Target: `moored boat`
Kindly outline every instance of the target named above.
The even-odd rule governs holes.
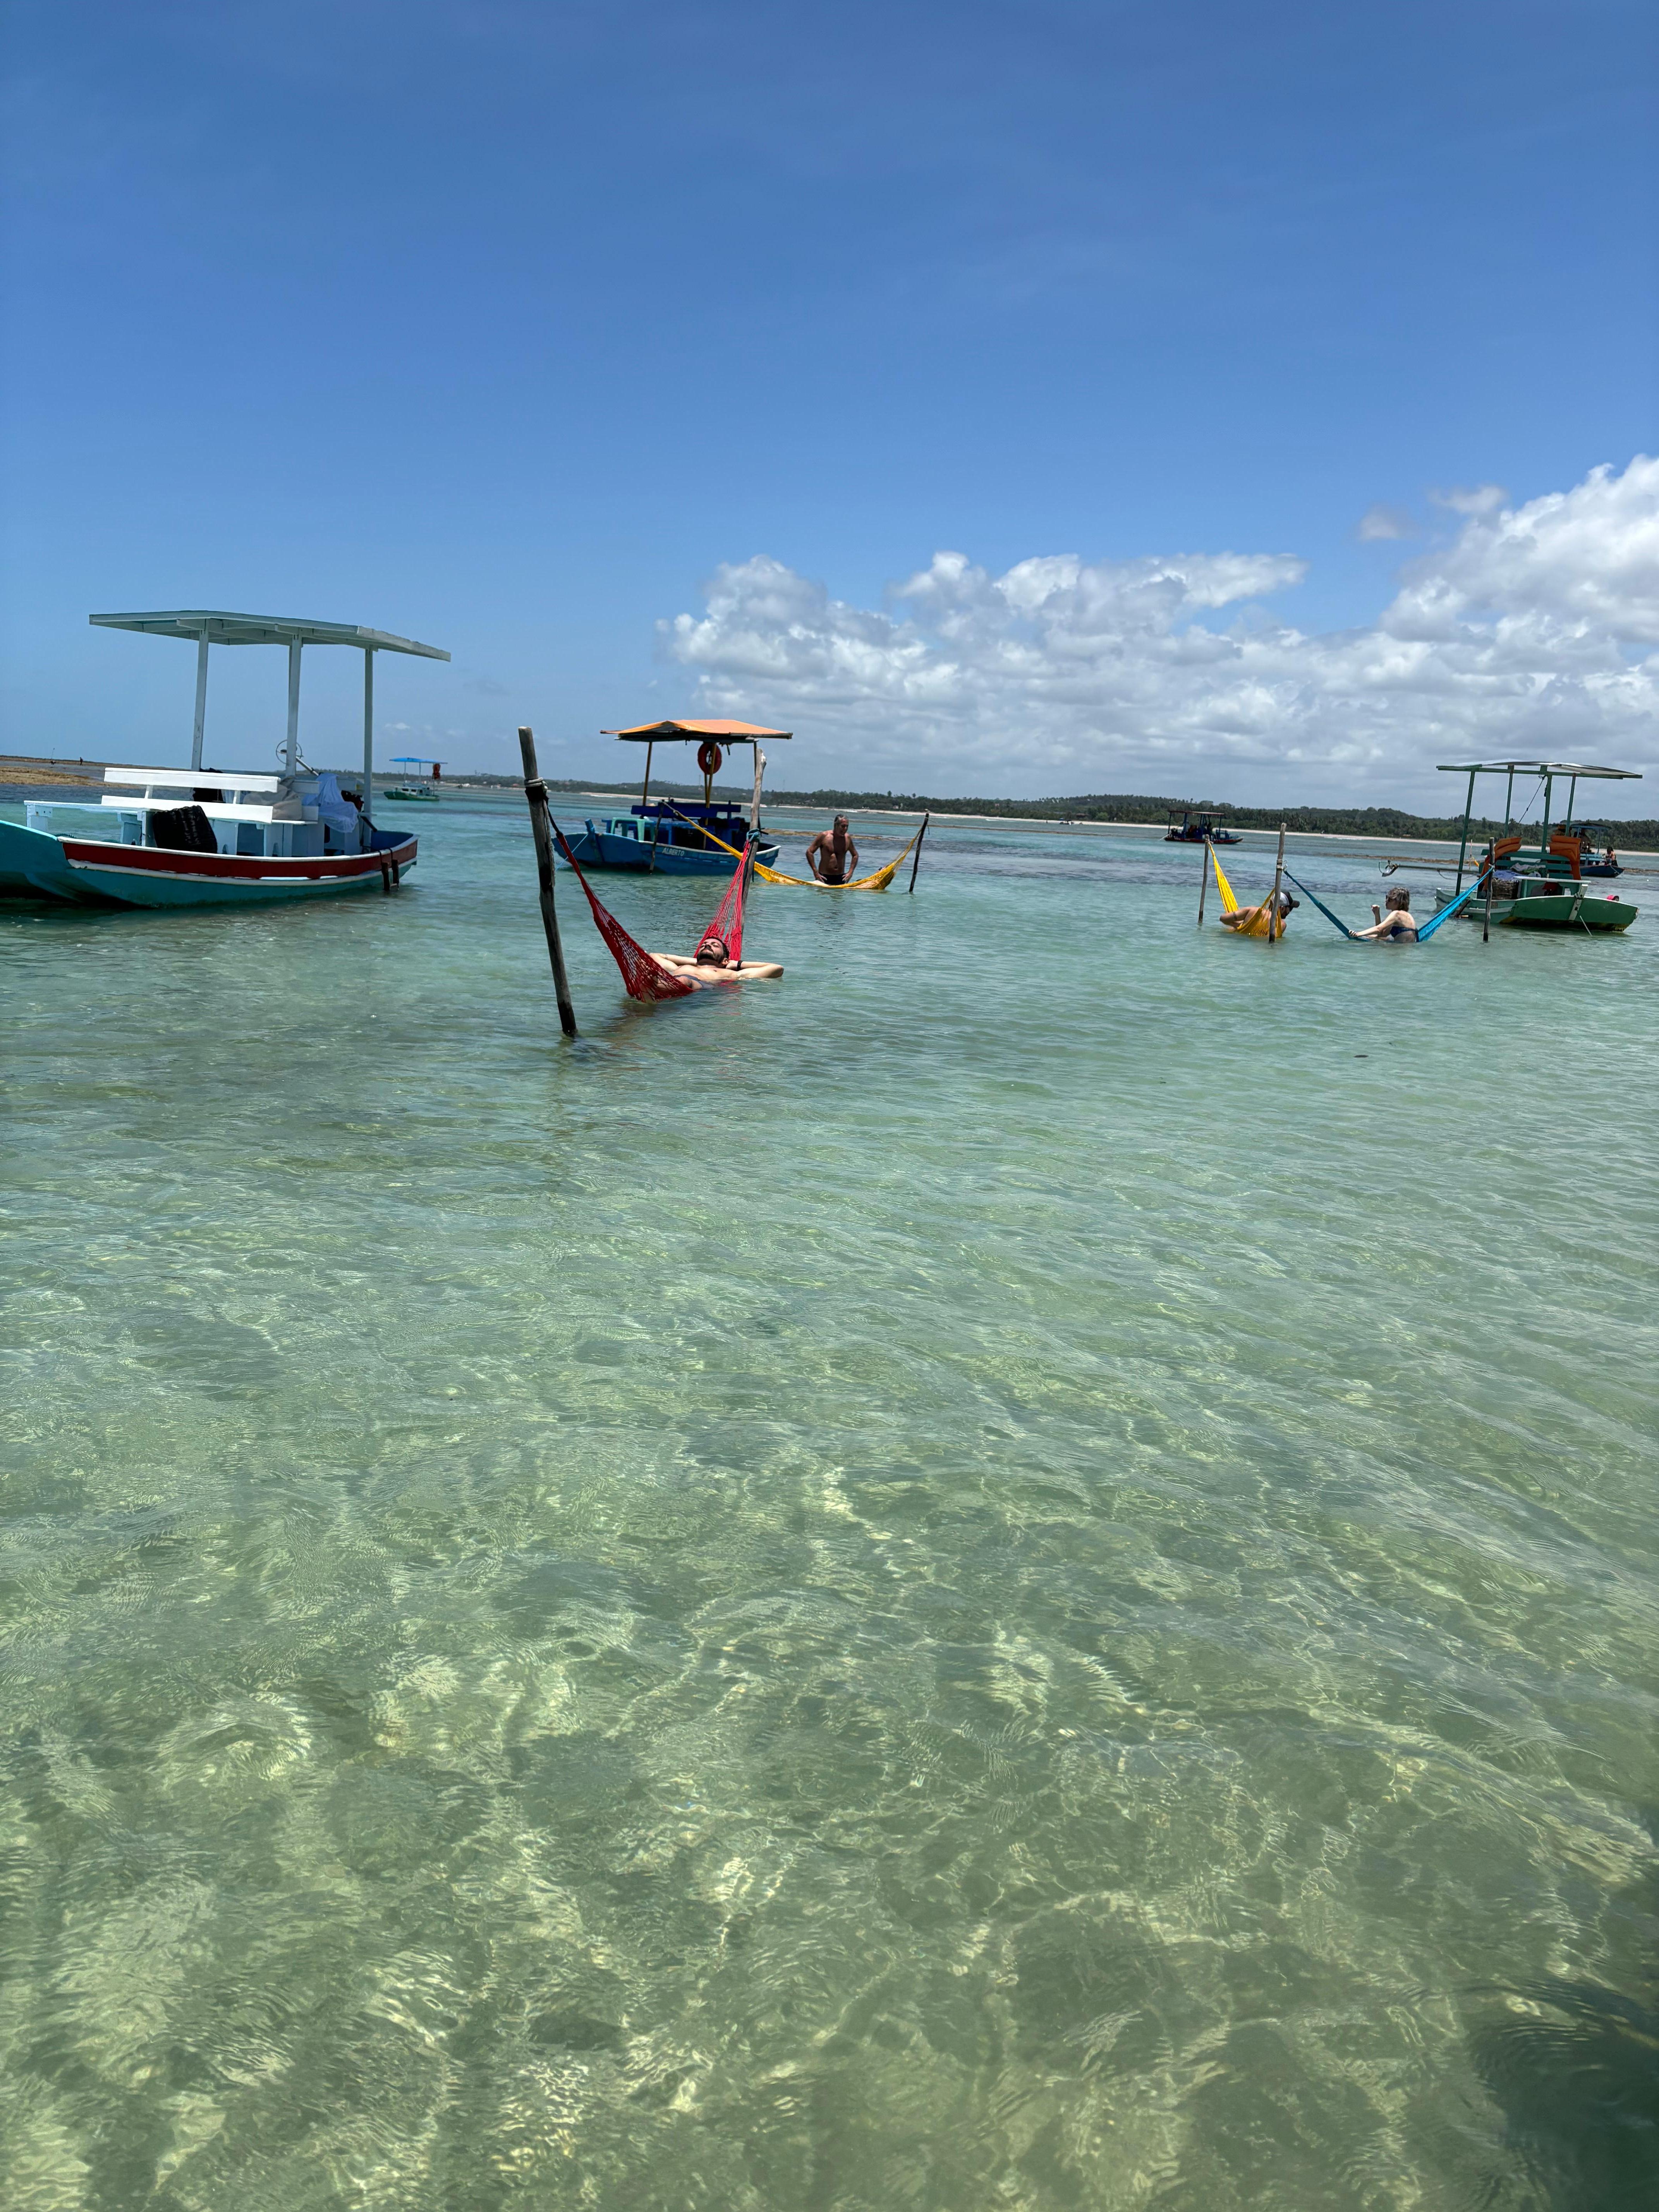
[[[580,832],[568,828],[564,833],[573,854],[583,868],[678,875],[729,875],[732,849],[741,850],[750,840],[757,862],[770,867],[779,857],[775,841],[768,839],[758,820],[765,759],[761,740],[787,740],[793,733],[732,720],[665,721],[601,733],[647,747],[641,800],[623,814],[586,819]],[[652,799],[649,790],[654,745],[665,742],[696,743],[705,786],[702,799]],[[726,746],[750,744],[754,753],[753,792],[747,818],[738,803],[713,797],[713,779],[724,763]]]
[[[410,771],[398,782],[382,792],[382,799],[400,803],[437,803],[439,799],[438,784],[441,780],[440,762],[422,757],[393,757],[392,766]]]
[[[1498,761],[1442,765],[1443,771],[1466,774],[1468,778],[1455,886],[1437,889],[1437,908],[1443,910],[1458,900],[1467,871],[1486,886],[1460,908],[1463,918],[1508,927],[1604,934],[1622,933],[1634,922],[1639,909],[1615,894],[1591,887],[1590,878],[1619,872],[1607,824],[1575,824],[1572,809],[1578,781],[1640,780],[1640,772],[1573,763],[1536,761]],[[1498,774],[1507,777],[1505,817],[1503,833],[1488,839],[1477,860],[1470,857],[1470,835],[1475,782],[1480,775]],[[1515,779],[1517,775],[1539,777],[1542,797],[1538,825],[1530,835],[1523,823],[1512,827]],[[1552,826],[1553,787],[1564,777],[1570,783],[1565,819]]]
[[[1178,823],[1174,811],[1169,812],[1164,842],[1182,842],[1212,845],[1237,845],[1243,842],[1238,836],[1217,825],[1213,813],[1188,808],[1181,810]]]
[[[374,653],[389,650],[447,661],[447,651],[363,627],[203,611],[92,616],[93,624],[195,640],[198,648],[196,710],[190,769],[107,766],[97,799],[29,801],[24,826],[0,823],[0,897],[150,908],[246,904],[395,887],[416,860],[417,840],[404,832],[377,828],[373,817],[373,674]],[[285,644],[289,652],[289,723],[283,772],[225,771],[203,765],[209,651],[216,644]],[[302,768],[298,741],[301,655],[306,644],[349,645],[365,653],[364,761],[362,792],[342,792],[336,774]]]

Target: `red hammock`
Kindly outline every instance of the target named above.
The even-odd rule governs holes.
[[[745,849],[712,921],[697,947],[699,953],[712,939],[721,946],[732,965],[741,963],[744,906],[747,885],[752,872],[750,853]]]
[[[595,896],[562,832],[555,823],[554,831],[560,849],[582,885],[597,927],[621,971],[629,996],[641,1000],[659,1000],[691,994],[696,987],[692,981],[660,963],[633,939]],[[741,959],[744,887],[750,867],[747,854],[736,870],[714,919],[699,944],[698,951],[714,937],[722,942],[732,963]]]

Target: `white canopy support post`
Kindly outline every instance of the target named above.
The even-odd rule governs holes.
[[[200,769],[203,757],[210,643],[208,632],[204,624],[199,636],[191,757],[191,765],[193,769]]]
[[[754,770],[753,790],[750,818],[750,828],[752,832],[758,830],[763,778],[767,762],[767,757],[757,742],[754,747]]]
[[[295,636],[289,641],[289,688],[286,747],[286,773],[291,777],[298,774],[298,726],[302,641]]]
[[[373,718],[374,714],[374,647],[366,647],[364,653],[364,702],[362,796],[361,817],[366,832],[372,829]],[[366,834],[364,843],[367,848],[368,840]]]

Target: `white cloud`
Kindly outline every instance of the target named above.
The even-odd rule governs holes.
[[[1435,503],[1449,511],[1468,517],[1486,517],[1500,509],[1507,495],[1503,487],[1489,484],[1473,488],[1455,487],[1431,491],[1429,495]]]
[[[849,781],[879,770],[1042,781],[1048,788],[1125,788],[1125,775],[1218,789],[1229,765],[1322,767],[1321,787],[1423,788],[1422,770],[1449,755],[1542,750],[1638,766],[1659,757],[1659,461],[1639,457],[1620,475],[1601,467],[1573,489],[1514,507],[1473,505],[1454,541],[1409,564],[1396,597],[1370,628],[1304,633],[1261,604],[1302,580],[1306,564],[1291,555],[1217,553],[1091,564],[1073,555],[1030,558],[995,576],[959,552],[943,552],[896,590],[888,610],[858,608],[765,556],[720,568],[704,611],[659,625],[668,654],[697,676],[704,708],[784,724],[821,743]]]
[[[1407,538],[1419,534],[1413,518],[1401,509],[1377,503],[1368,509],[1357,526],[1355,535],[1360,543],[1390,541]]]

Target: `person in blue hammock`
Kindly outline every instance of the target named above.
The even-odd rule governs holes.
[[[1388,910],[1386,915],[1373,905],[1372,910],[1376,920],[1373,927],[1351,933],[1356,939],[1374,942],[1417,943],[1418,939],[1418,924],[1410,909],[1410,891],[1406,887],[1395,887],[1387,891],[1385,903]]]

